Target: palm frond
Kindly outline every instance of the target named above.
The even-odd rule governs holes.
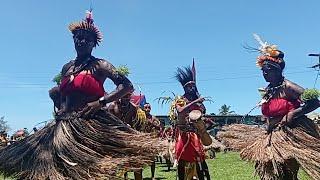
[[[208,102],[211,103],[209,104],[214,103],[213,98],[211,96],[207,96],[203,98],[206,99],[204,100]]]
[[[163,105],[165,104],[168,104],[174,100],[172,97],[166,96],[162,96],[164,97],[159,97],[154,100],[155,101],[159,102],[157,103]]]

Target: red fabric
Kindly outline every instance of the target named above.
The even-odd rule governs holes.
[[[299,107],[300,106],[300,102],[297,100],[293,101],[289,101],[285,99],[281,98],[274,98],[263,104],[261,110],[262,108],[262,114],[268,117],[282,117],[284,116],[289,112]]]
[[[14,134],[17,136],[23,136],[25,132],[23,131],[25,130],[19,130]]]
[[[93,75],[89,74],[79,74],[75,76],[72,82],[69,82],[70,78],[71,77],[63,78],[60,85],[60,90],[63,95],[67,95],[75,91],[79,91],[84,93],[88,95],[95,95],[99,97],[102,97],[104,94],[105,93],[102,82],[99,81],[94,78]]]
[[[176,136],[175,150],[176,158],[179,162],[179,160],[184,160],[190,162],[195,162],[199,160],[196,158],[200,158],[200,162],[201,161],[205,160],[205,153],[203,147],[203,145],[200,138],[196,133],[192,132],[186,132],[180,131],[178,127],[176,130],[175,138]],[[196,103],[196,104],[191,105],[189,109],[192,110],[199,110],[204,113],[204,111],[203,107]]]
[[[130,101],[136,105],[141,106],[143,106],[146,102],[146,98],[144,94],[134,94],[133,96],[132,94]]]
[[[202,143],[201,142],[200,138],[196,133],[190,132],[184,132],[177,129],[176,138],[175,151],[177,160],[184,160],[190,162],[196,162],[198,157],[200,158],[200,161],[203,161],[205,159],[205,155]]]

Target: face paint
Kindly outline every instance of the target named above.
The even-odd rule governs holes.
[[[95,45],[94,38],[90,33],[83,31],[79,31],[81,32],[76,33],[73,38],[74,39],[74,43],[76,51],[79,53],[91,53],[92,50]]]
[[[192,84],[188,84],[183,88],[185,89],[185,93],[193,95],[196,95],[197,91],[195,84],[194,84],[190,83]]]

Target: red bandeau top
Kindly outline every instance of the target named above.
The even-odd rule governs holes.
[[[268,117],[281,117],[285,116],[289,112],[300,107],[300,101],[298,100],[290,101],[286,99],[282,98],[274,98],[263,104],[262,105],[262,114]]]
[[[62,95],[66,96],[70,94],[75,91],[84,93],[84,94],[96,96],[101,97],[105,94],[103,83],[98,80],[91,74],[80,74],[82,73],[75,75],[73,80],[71,82],[70,76],[66,77],[63,78],[60,85],[60,90],[62,94]]]

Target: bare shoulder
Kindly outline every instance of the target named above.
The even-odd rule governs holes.
[[[304,88],[295,83],[291,81],[286,79],[285,82],[287,84],[285,84],[287,88],[293,91],[301,92],[301,94],[304,90]]]
[[[97,70],[99,74],[103,75],[103,76],[111,78],[111,77],[116,76],[117,72],[116,73],[116,68],[108,61],[104,59],[101,59],[97,58],[96,65]]]
[[[108,61],[104,59],[101,59],[97,58],[97,62],[100,67],[101,68],[110,70],[111,69],[115,69],[115,67]]]
[[[74,63],[74,60],[72,60],[70,61],[64,65],[63,66],[61,72],[62,76],[64,76],[69,69]]]
[[[295,99],[295,98],[299,98],[300,95],[304,92],[304,88],[295,83],[291,81],[286,79],[285,82],[285,88],[286,94],[290,97],[291,97]]]

